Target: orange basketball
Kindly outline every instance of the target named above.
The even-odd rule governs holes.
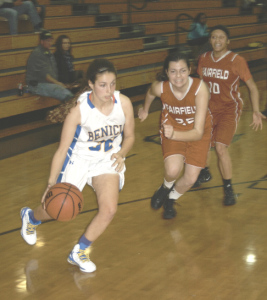
[[[69,183],[58,183],[50,188],[46,195],[45,202],[46,211],[50,217],[56,220],[61,221],[68,221],[72,220],[82,211],[83,207],[83,196],[80,190],[75,186]]]

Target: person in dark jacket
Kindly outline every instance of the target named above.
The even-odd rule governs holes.
[[[58,80],[71,88],[77,89],[80,85],[80,83],[83,77],[83,72],[80,70],[75,70],[73,62],[74,58],[71,52],[71,43],[70,38],[66,35],[60,35],[57,39],[55,44],[56,48],[56,50],[54,54],[56,60],[58,72]]]

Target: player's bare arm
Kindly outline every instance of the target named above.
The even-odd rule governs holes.
[[[67,154],[68,149],[73,139],[77,126],[77,125],[81,123],[80,106],[78,103],[74,108],[72,108],[70,112],[65,119],[63,127],[59,146],[54,155],[52,160],[49,179],[48,180],[48,185],[41,199],[41,204],[42,202],[44,206],[44,202],[47,191],[55,184],[63,165],[65,159]]]
[[[65,119],[61,135],[59,146],[55,153],[53,158],[52,161],[49,179],[48,183],[51,185],[55,184],[63,165],[65,159],[67,154],[67,152],[72,141],[77,127],[81,122],[80,108],[80,104],[79,103],[74,107],[72,108],[70,112]]]
[[[263,125],[262,123],[262,119],[266,119],[266,115],[265,117],[259,110],[259,94],[258,89],[255,82],[254,82],[253,78],[251,78],[245,82],[250,92],[250,97],[252,105],[253,113],[253,117],[252,115],[253,120],[251,124],[249,125],[251,126],[253,130],[257,131],[260,127],[261,130]]]
[[[133,145],[135,140],[135,135],[134,130],[135,126],[134,117],[133,107],[130,99],[121,93],[120,96],[121,102],[125,117],[125,123],[123,132],[123,134],[124,132],[122,145],[120,151],[112,155],[111,159],[116,159],[112,166],[116,166],[116,171],[119,172],[123,170],[124,166],[124,161],[127,154],[129,152]]]
[[[145,120],[147,118],[149,111],[149,109],[152,103],[156,97],[160,97],[161,95],[161,82],[157,81],[154,81],[148,90],[146,94],[144,105],[144,106],[140,108],[138,112],[138,116],[141,122]]]

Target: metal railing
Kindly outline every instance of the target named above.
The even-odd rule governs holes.
[[[175,22],[175,44],[178,45],[179,43],[179,33],[181,32],[189,32],[193,30],[195,29],[193,28],[189,29],[185,29],[185,28],[179,26],[179,22],[182,20],[189,20],[193,21],[194,19],[193,17],[187,14],[183,13],[181,14],[180,14],[176,17]],[[180,28],[182,30],[179,32]],[[183,18],[184,17],[186,18]]]
[[[147,7],[148,0],[143,0],[142,6],[138,7],[132,4],[132,0],[128,0],[127,5],[128,20],[128,24],[129,26],[132,22],[132,8],[134,8],[136,10],[142,10]]]

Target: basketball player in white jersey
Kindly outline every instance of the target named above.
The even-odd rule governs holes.
[[[89,88],[78,97],[77,102],[70,110],[65,119],[63,127],[59,146],[53,158],[47,188],[42,198],[42,204],[33,210],[26,207],[21,210],[22,225],[21,235],[28,244],[33,245],[37,242],[36,228],[42,221],[50,219],[44,207],[44,199],[49,188],[59,182],[67,182],[75,185],[82,191],[86,184],[92,186],[96,193],[99,209],[96,215],[72,250],[68,258],[69,263],[79,266],[80,270],[84,272],[92,272],[96,270],[96,265],[89,259],[89,250],[91,245],[104,231],[110,223],[116,213],[119,193],[124,184],[125,158],[134,143],[134,117],[132,104],[129,98],[115,90],[116,84],[116,71],[112,63],[105,59],[96,59],[90,65],[87,72],[87,77]],[[56,114],[55,119],[63,117]]]

